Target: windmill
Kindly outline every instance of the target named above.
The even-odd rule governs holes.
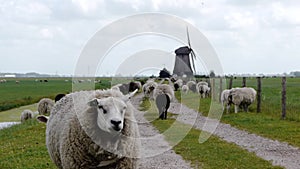
[[[187,27],[187,34],[188,46],[184,46],[177,49],[175,51],[176,56],[175,63],[173,71],[173,74],[176,74],[177,76],[181,76],[181,77],[185,75],[185,76],[189,77],[193,76],[194,71],[195,73],[195,68],[194,59],[196,59],[196,56],[191,46],[188,29]],[[191,58],[190,56],[191,53]]]

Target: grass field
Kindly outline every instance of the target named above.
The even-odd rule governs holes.
[[[181,155],[184,159],[191,162],[194,168],[212,169],[227,168],[229,169],[234,168],[243,168],[247,169],[254,168],[252,169],[261,168],[282,168],[280,167],[271,165],[270,162],[261,159],[254,154],[241,149],[237,145],[223,141],[218,138],[213,136],[208,139],[205,143],[200,144],[198,140],[201,130],[191,129],[183,139],[177,144],[173,148],[176,153]],[[147,99],[144,99],[141,105],[141,110],[147,111],[145,117],[162,133],[163,133],[166,139],[170,145],[174,145],[174,142],[177,142],[178,137],[182,137],[180,131],[191,128],[190,126],[176,122],[176,126],[175,124],[175,119],[171,117],[176,115],[169,114],[169,118],[166,120],[157,120],[157,113],[155,107],[153,103]],[[174,124],[176,129],[173,129],[177,132],[169,132],[171,126],[174,128]]]
[[[221,120],[223,122],[228,123],[238,128],[247,130],[247,131],[261,135],[269,138],[274,139],[281,141],[287,142],[295,146],[300,147],[300,101],[299,103],[300,95],[300,78],[287,78],[287,116],[286,120],[281,120],[281,78],[268,78],[262,80],[262,102],[261,113],[256,113],[256,102],[250,106],[250,113],[240,112],[235,115],[232,105],[230,114],[223,114]],[[196,99],[198,94],[189,93],[189,95],[183,95],[179,92],[176,92],[176,96],[178,100],[182,100],[182,103],[193,109],[198,111],[207,116],[210,109],[211,102],[211,98],[200,99]],[[256,88],[256,78],[247,79],[247,86]],[[235,79],[233,85],[235,87],[240,87],[242,83],[241,79]],[[184,99],[181,99],[182,96]],[[227,79],[227,83],[229,82]]]
[[[7,83],[0,83],[0,111],[8,110],[9,109],[19,107],[25,105],[32,104],[37,102],[41,99],[46,97],[54,99],[55,96],[60,93],[69,93],[75,91],[93,88],[97,89],[101,88],[105,88],[110,86],[109,78],[102,78],[100,83],[95,84],[93,83],[79,83],[73,84],[71,78],[48,78],[48,82],[42,82],[36,81],[32,78],[16,78],[12,79],[7,79]],[[16,81],[21,82],[17,84]]]
[[[295,146],[300,147],[300,101],[300,79],[296,78],[287,78],[287,120],[280,120],[281,114],[280,100],[281,94],[281,79],[268,78],[262,80],[262,113],[256,113],[256,102],[250,108],[250,113],[246,113],[242,112],[237,114],[232,113],[228,114],[223,114],[221,121],[232,125],[238,128],[244,129],[250,132],[274,139],[287,142]],[[25,123],[8,128],[0,131],[0,167],[5,169],[14,168],[55,168],[49,157],[45,144],[45,124],[38,123],[36,120],[30,120]],[[181,154],[186,160],[191,161],[194,167],[205,168],[278,168],[273,166],[268,162],[257,157],[252,153],[242,150],[235,145],[223,141],[215,137],[211,137],[208,141],[203,144],[198,144],[198,139],[200,131],[192,129],[184,139],[174,147],[176,153]],[[18,79],[20,83],[16,85],[15,80],[9,79],[7,83],[0,84],[0,110],[8,110],[0,112],[0,122],[9,121],[19,121],[19,114],[25,109],[37,110],[35,103],[44,97],[54,98],[57,93],[68,93],[75,90],[88,89],[92,85],[84,83],[73,86],[71,80],[67,82],[61,78],[55,78],[46,83],[35,82],[35,79]],[[211,104],[211,99],[201,99],[195,94],[189,94],[181,101],[188,106],[203,113],[203,115],[207,115]],[[146,116],[162,133],[174,122],[173,118],[165,121],[157,120],[157,113],[150,108],[146,99],[142,104],[142,109],[150,111]],[[106,88],[110,86],[110,78],[101,79],[101,83],[96,84],[95,88]],[[247,85],[256,88],[256,78],[247,80]],[[236,86],[241,86],[241,79],[235,79],[233,85]],[[172,143],[172,135],[166,135],[167,139]],[[180,100],[182,96],[178,91],[175,96]],[[15,106],[20,108],[13,109]]]

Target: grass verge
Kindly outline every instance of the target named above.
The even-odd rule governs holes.
[[[45,131],[46,125],[42,123],[38,123],[36,119],[33,119],[21,124],[12,126],[12,127],[0,130],[0,168],[3,169],[37,169],[41,168],[54,169],[56,168],[49,156],[47,150],[45,143]]]
[[[253,133],[266,137],[288,143],[294,146],[300,147],[300,123],[296,121],[282,120],[277,117],[264,112],[258,113],[253,113],[255,110],[255,106],[251,104],[249,113],[242,112],[236,113],[223,114],[221,121],[222,122],[230,124],[235,127],[246,130]],[[181,96],[180,92],[176,92],[177,99],[190,108],[202,113],[202,115],[207,116],[210,109],[211,98],[201,99],[194,99],[197,95],[193,93],[188,93],[190,94],[185,96]]]
[[[254,154],[242,149],[236,145],[232,143],[228,143],[219,139],[219,138],[212,136],[205,142],[201,144],[198,141],[201,130],[191,129],[184,139],[178,144],[173,148],[176,153],[181,155],[184,159],[191,162],[194,168],[213,169],[217,169],[221,168],[226,169],[230,169],[234,168],[245,169],[270,168],[268,169],[283,168],[278,166],[274,166],[269,162],[258,157]],[[151,123],[163,134],[173,124],[175,120],[170,118],[167,120],[156,120]],[[165,135],[167,141],[171,141],[174,139],[167,135]],[[186,124],[180,124],[184,127]]]
[[[185,160],[190,161],[194,168],[214,169],[225,168],[243,168],[247,169],[266,168],[282,168],[277,166],[272,166],[270,162],[264,160],[258,157],[254,154],[242,149],[236,145],[232,143],[228,143],[219,139],[219,138],[212,136],[208,139],[205,143],[201,144],[198,142],[199,136],[201,131],[194,129],[187,131],[185,130],[191,128],[190,126],[177,122],[172,118],[173,114],[169,113],[169,118],[166,120],[161,120],[157,119],[150,122],[163,134],[170,145],[176,144],[173,148],[176,153],[181,155]],[[151,103],[147,98],[144,98],[141,106],[141,110],[146,111],[145,117],[147,118],[147,114],[156,114]],[[178,137],[182,136],[181,130],[187,133],[183,139],[178,142]]]

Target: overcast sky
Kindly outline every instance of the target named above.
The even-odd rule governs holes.
[[[0,72],[17,72],[22,73],[31,72],[72,75],[81,52],[89,40],[95,33],[116,20],[129,16],[149,12],[155,12],[175,15],[195,26],[206,37],[213,47],[221,63],[225,73],[281,73],[300,70],[300,1],[296,0],[218,0],[214,1],[198,0],[154,0],[146,1],[132,0],[54,0],[0,0]],[[146,50],[159,48],[170,57],[173,51],[182,44],[166,37],[145,36],[125,40],[107,54],[112,61],[108,62],[112,68],[106,67],[99,68],[98,74],[104,75],[115,74],[122,60],[118,58],[121,53],[124,58],[141,53]],[[197,63],[197,72],[209,71],[202,68],[201,64]],[[132,49],[128,47],[133,44],[140,44],[140,49]],[[174,57],[166,60],[174,63]],[[161,64],[167,67],[171,63]]]

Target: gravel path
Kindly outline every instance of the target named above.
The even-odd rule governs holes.
[[[183,123],[193,125],[194,128],[198,129],[212,133],[225,141],[234,143],[242,148],[255,153],[259,157],[266,160],[271,161],[273,165],[279,165],[284,167],[288,169],[300,169],[300,149],[289,145],[285,143],[255,135],[242,130],[240,130],[230,126],[229,124],[220,123],[217,121],[203,116],[199,113],[179,103],[171,103],[169,111],[175,114],[179,114],[176,120]],[[205,122],[207,124],[204,126]]]
[[[7,128],[17,124],[20,124],[20,122],[0,122],[0,130],[4,128]]]
[[[167,141],[165,141],[164,136],[158,133],[160,132],[154,128],[144,117],[145,112],[137,111],[136,114],[136,119],[138,120],[140,133],[142,139],[141,140],[142,147],[141,154],[142,157],[140,161],[139,168],[144,169],[173,169],[177,168],[184,169],[189,169],[191,168],[190,164],[183,160],[181,156],[175,153],[171,148]],[[144,95],[140,94],[135,96],[132,100],[132,104],[138,109],[143,96]]]

